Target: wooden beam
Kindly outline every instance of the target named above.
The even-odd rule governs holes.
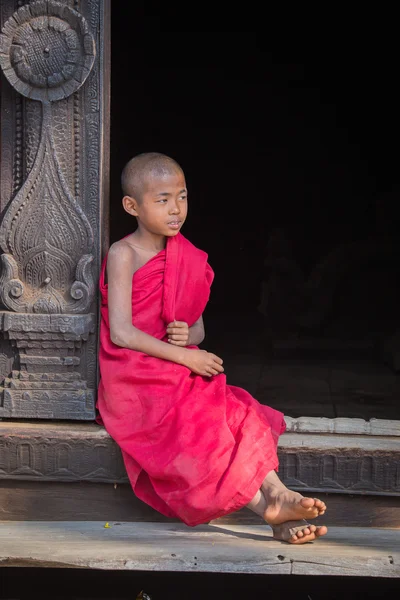
[[[91,483],[28,481],[7,481],[0,481],[0,520],[5,521],[67,521],[71,520],[78,521],[94,520],[99,521],[172,522],[142,502],[135,496],[129,484],[116,485],[101,483]],[[326,514],[313,522],[330,526],[340,526],[387,528],[400,528],[400,497],[372,496],[321,493],[317,495],[329,506]],[[244,509],[219,519],[215,522],[226,524],[257,525],[262,523],[261,519],[250,510]]]
[[[148,523],[110,522],[106,528],[104,522],[0,522],[0,566],[70,567],[92,569],[188,572],[239,573],[266,574],[307,574],[372,577],[400,577],[400,537],[398,531],[393,530],[349,528],[331,528],[328,537],[315,543],[302,546],[294,546],[273,540],[269,528],[265,526],[211,525],[192,528],[172,523]]]
[[[387,436],[400,436],[400,421],[394,420],[377,419],[373,418],[368,421],[356,418],[337,418],[331,419],[323,417],[309,417],[305,416],[297,418],[293,418],[289,416],[285,416],[288,433],[324,433],[335,434],[358,435]]]
[[[286,451],[296,449],[296,452],[305,452],[311,449],[314,451],[339,451],[348,452],[354,450],[365,453],[372,452],[391,453],[400,454],[400,443],[397,437],[381,436],[356,435],[308,433],[304,435],[295,433],[284,433],[279,440],[279,448]]]

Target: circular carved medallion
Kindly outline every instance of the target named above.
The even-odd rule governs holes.
[[[94,40],[83,16],[66,5],[50,0],[40,0],[17,10],[4,26],[0,38],[0,63],[7,78],[13,87],[24,96],[44,102],[56,101],[67,97],[81,87],[91,70],[95,56]]]

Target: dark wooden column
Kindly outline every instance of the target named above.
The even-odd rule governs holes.
[[[108,156],[110,49],[110,19],[109,0],[42,0],[29,2],[0,0],[1,17],[0,62],[3,73],[1,84],[0,177],[1,205],[0,243],[1,249],[0,306],[0,417],[20,418],[93,420],[97,377],[98,274],[103,250],[107,245],[108,227]]]

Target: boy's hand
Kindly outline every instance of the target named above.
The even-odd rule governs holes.
[[[167,326],[167,330],[168,340],[169,343],[178,346],[184,346],[188,345],[189,339],[189,327],[186,322],[174,321]]]
[[[184,364],[193,372],[201,376],[210,377],[217,375],[224,371],[222,364],[223,364],[223,360],[214,354],[201,350],[192,350],[188,349],[186,352]]]

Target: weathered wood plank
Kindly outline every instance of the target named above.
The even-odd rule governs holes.
[[[345,451],[352,450],[357,450],[361,452],[400,452],[400,441],[397,437],[371,436],[364,435],[326,434],[314,434],[310,433],[304,436],[294,433],[287,433],[282,435],[279,441],[279,448],[287,450],[294,448],[299,452],[307,451],[311,449],[315,450],[341,450]]]
[[[120,521],[173,522],[138,499],[133,492],[130,484],[123,484],[115,485],[108,483],[24,481],[14,481],[6,480],[0,482],[0,520],[5,521],[85,521],[89,520]]]
[[[397,530],[344,528],[331,528],[329,537],[316,543],[302,546],[293,546],[272,540],[270,529],[265,526],[213,525],[190,528],[177,524],[151,523],[109,523],[109,528],[104,528],[104,522],[4,522],[0,522],[0,566],[55,566],[120,570],[241,573],[268,574],[305,574],[344,575],[378,577],[400,577],[400,536]]]
[[[339,527],[384,528],[400,529],[400,497],[350,495],[344,494],[333,494],[319,493],[318,497],[327,504],[327,511],[323,516],[313,520],[313,524]],[[247,508],[219,519],[214,523],[249,525],[260,525],[260,518]]]
[[[371,425],[370,432],[361,432],[360,426],[356,426],[357,431],[340,431],[340,421],[355,421],[351,419],[325,419],[321,418],[307,419],[306,427],[310,426],[310,430],[305,433],[309,434],[303,438],[296,435],[299,431],[305,434],[301,419],[307,418],[293,419],[285,417],[288,427],[287,432],[280,439],[280,447],[291,447],[296,444],[309,446],[315,444],[332,447],[353,447],[369,449],[378,447],[400,450],[399,441],[387,439],[379,440],[381,434],[373,433]],[[0,438],[27,437],[32,439],[45,437],[55,439],[82,441],[109,441],[110,437],[104,428],[94,424],[66,423],[32,423],[0,422]],[[395,421],[389,422],[383,421],[383,423],[394,424],[391,430],[387,424],[385,436],[397,437],[397,426],[400,422]],[[330,431],[331,422],[335,422],[334,431]]]
[[[116,485],[101,483],[91,483],[27,481],[6,481],[0,481],[0,519],[4,521],[69,521],[84,521],[89,520],[151,522],[173,522],[139,500],[134,494],[129,484]],[[400,498],[396,497],[337,494],[322,494],[317,495],[329,506],[326,514],[314,522],[331,526],[340,526],[387,528],[400,528]],[[260,525],[261,519],[247,508],[219,519],[214,522],[226,524]]]
[[[329,554],[329,549],[322,544],[318,554],[318,558],[315,562],[298,560],[294,560],[291,575],[329,575],[352,576],[380,577],[400,577],[400,534],[399,530],[358,529],[358,534],[354,536],[352,528],[332,528],[330,532],[330,540],[328,547],[332,544],[336,544],[336,549],[340,556],[336,556],[336,552]]]
[[[95,424],[89,423],[62,423],[48,422],[44,423],[36,422],[20,422],[0,421],[0,437],[28,436],[30,438],[40,437],[41,438],[47,435],[48,438],[53,438],[66,440],[72,437],[77,440],[90,440],[101,441],[109,438],[108,434],[104,428]]]
[[[378,437],[383,436],[400,436],[400,421],[377,419],[370,420],[342,418],[330,419],[322,417],[305,417],[293,418],[285,415],[287,433],[295,433],[343,435],[366,435]],[[95,424],[67,423],[48,423],[14,422],[0,421],[0,437],[27,436],[31,437],[42,436],[46,433],[48,437],[62,439],[72,436],[76,439],[102,441],[110,437],[104,428]],[[280,439],[285,441],[285,435]]]
[[[337,418],[331,419],[323,417],[307,417],[307,416],[296,418],[285,416],[288,433],[320,433],[361,435],[384,436],[400,436],[400,421],[396,420],[375,419],[375,417],[368,422],[363,419],[351,418]]]

